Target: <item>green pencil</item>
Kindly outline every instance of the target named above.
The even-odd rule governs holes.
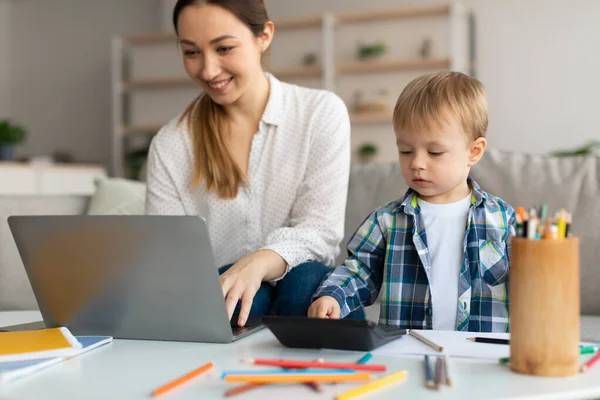
[[[583,346],[581,347],[580,348],[580,355],[595,353],[599,351],[600,351],[600,346]],[[510,357],[505,357],[507,358],[500,358],[499,360],[500,364],[508,364],[510,361]]]

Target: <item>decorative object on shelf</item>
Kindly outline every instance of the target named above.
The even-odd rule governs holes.
[[[425,37],[422,41],[420,49],[420,53],[421,57],[425,59],[430,57],[431,55],[432,45],[433,43],[431,38],[427,37]]]
[[[354,99],[353,112],[356,114],[363,114],[367,113],[374,114],[387,114],[391,112],[389,105],[389,93],[387,89],[381,89],[372,93],[366,93],[362,90],[358,90],[355,92]]]
[[[71,152],[63,150],[58,150],[53,153],[53,158],[54,162],[67,164],[68,163],[73,163],[77,162],[75,157]]]
[[[2,120],[0,123],[0,161],[15,161],[15,146],[24,141],[27,133],[24,127],[6,120]]]
[[[130,173],[130,178],[136,180],[140,180],[141,176],[141,172],[146,161],[149,149],[150,148],[146,147],[128,153],[127,157]]]
[[[316,53],[312,52],[311,52],[309,53],[308,53],[303,56],[302,63],[305,66],[309,66],[316,65],[318,60],[318,57]]]
[[[378,152],[378,148],[376,144],[372,143],[365,143],[360,147],[358,152],[360,157],[361,162],[365,163],[372,162],[373,160],[376,156]]]
[[[553,151],[551,154],[554,156],[564,157],[567,156],[573,156],[588,155],[595,154],[597,149],[598,154],[600,154],[600,141],[593,140],[580,147],[570,150],[563,150]]]
[[[378,41],[370,44],[358,44],[357,55],[358,59],[363,60],[375,58],[379,57],[385,54],[387,50],[386,44],[382,41]]]

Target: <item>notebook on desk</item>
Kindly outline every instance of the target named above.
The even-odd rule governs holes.
[[[0,363],[5,362],[20,361],[68,356],[76,354],[82,347],[81,343],[71,334],[67,328],[62,327],[60,328],[55,328],[27,331],[0,332]]]
[[[68,357],[58,357],[19,361],[7,362],[0,363],[0,383],[4,383],[28,376],[36,372],[51,366],[62,362],[72,357],[79,355],[108,343],[112,342],[112,337],[104,336],[80,336],[76,338],[82,347]]]

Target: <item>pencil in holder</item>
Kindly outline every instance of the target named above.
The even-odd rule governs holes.
[[[579,239],[574,237],[561,240],[533,240],[514,237],[511,242],[509,278],[510,314],[510,367],[512,371],[525,374],[543,376],[568,376],[577,374],[579,361],[580,325],[580,284]]]

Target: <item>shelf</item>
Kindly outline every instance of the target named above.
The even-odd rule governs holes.
[[[392,120],[392,113],[350,113],[350,120],[352,124],[390,124],[391,126]]]
[[[416,6],[369,12],[360,12],[339,14],[334,17],[338,23],[349,23],[368,22],[404,18],[429,16],[448,15],[450,10],[450,4],[437,4],[435,5],[430,5]]]
[[[157,133],[162,127],[162,125],[121,125],[121,131],[125,134],[140,134],[153,135]]]
[[[166,32],[164,33],[157,33],[144,35],[126,36],[122,36],[121,39],[125,44],[132,45],[146,45],[164,42],[177,42],[177,35],[173,32]],[[289,19],[285,19],[274,21],[274,23],[276,30],[298,29],[303,28],[316,28],[322,26],[322,17],[318,16],[314,16],[312,17],[308,17]]]
[[[436,4],[432,5],[413,6],[379,11],[333,14],[336,22],[345,24],[386,20],[402,18],[421,17],[427,16],[448,15],[450,8],[450,4]],[[142,45],[153,44],[163,42],[176,42],[177,36],[172,32],[164,32],[144,35],[126,36],[120,37],[125,44],[134,45]],[[322,26],[322,16],[305,17],[276,20],[274,22],[276,30],[296,29],[305,28],[314,28]]]
[[[175,86],[192,86],[196,84],[187,76],[171,76],[173,77],[155,78],[147,79],[143,79],[127,82],[123,82],[122,85],[123,90],[127,91],[145,89],[150,89],[169,88]]]
[[[301,18],[287,19],[277,20],[273,21],[276,31],[280,29],[294,29],[305,28],[322,27],[322,17],[318,16],[314,16],[312,17],[305,17]]]
[[[273,75],[280,79],[287,78],[300,77],[320,77],[322,73],[322,66],[300,66],[302,67],[280,68],[275,68],[269,70]]]
[[[449,68],[450,64],[449,58],[430,58],[432,59],[383,60],[361,61],[350,62],[338,65],[336,69],[338,73],[356,73],[379,72],[384,72],[415,69],[440,68]]]

